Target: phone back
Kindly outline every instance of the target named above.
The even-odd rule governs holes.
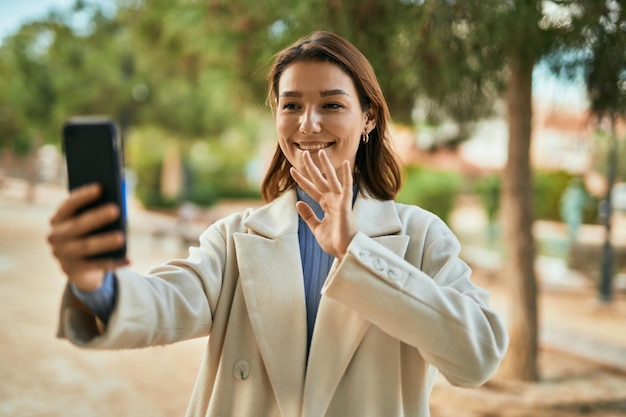
[[[63,128],[63,143],[66,159],[68,178],[68,185],[70,190],[94,182],[101,184],[103,191],[101,198],[94,204],[85,207],[83,211],[98,205],[112,202],[118,205],[122,214],[116,221],[95,232],[99,233],[107,231],[120,230],[126,233],[126,211],[123,168],[123,149],[117,127],[113,121],[105,118],[78,118],[67,121]],[[126,253],[126,246],[120,250],[95,256],[99,258],[124,258]]]

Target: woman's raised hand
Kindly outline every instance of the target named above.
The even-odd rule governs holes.
[[[129,264],[128,260],[90,259],[91,256],[121,248],[125,238],[123,233],[119,231],[90,235],[90,233],[116,220],[121,214],[119,208],[114,204],[102,205],[78,214],[80,209],[98,199],[102,191],[98,184],[91,184],[74,190],[69,196],[59,207],[50,220],[51,227],[48,238],[52,251],[69,281],[82,290],[89,291],[99,288],[107,270]]]
[[[296,206],[298,212],[308,225],[322,249],[331,255],[340,259],[344,256],[351,241],[358,230],[352,211],[353,191],[353,182],[352,171],[349,160],[344,161],[341,167],[341,182],[326,152],[320,149],[318,156],[321,164],[319,168],[315,165],[309,152],[305,151],[303,155],[304,165],[304,172],[300,172],[292,167],[290,173],[296,182],[308,195],[319,203],[324,213],[324,219],[318,219],[309,205],[302,201],[298,202]]]

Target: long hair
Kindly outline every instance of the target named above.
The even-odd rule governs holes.
[[[316,31],[276,54],[273,65],[268,75],[268,102],[274,112],[276,111],[279,81],[285,69],[294,62],[311,61],[329,62],[338,66],[352,79],[357,91],[362,110],[373,112],[376,127],[369,135],[368,143],[361,142],[357,151],[354,170],[355,182],[360,189],[367,190],[373,197],[384,200],[394,199],[401,186],[401,172],[389,137],[388,124],[390,117],[389,110],[371,64],[360,51],[349,42],[335,33],[324,31]],[[264,200],[268,202],[276,198],[283,192],[296,184],[289,173],[291,165],[278,145],[262,184],[261,194]]]

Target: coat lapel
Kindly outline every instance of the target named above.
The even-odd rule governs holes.
[[[254,212],[245,222],[250,231],[246,234],[238,234],[234,235],[241,283],[251,323],[268,375],[277,398],[282,415],[299,415],[301,406],[306,362],[306,314],[303,279],[297,231],[297,212],[295,208],[296,197],[295,192],[288,192],[270,204]]]
[[[320,303],[306,374],[303,415],[308,416],[324,416],[334,393],[347,367],[370,325],[361,315],[337,301],[323,296]],[[401,223],[393,201],[384,202],[368,198],[360,195],[354,206],[354,212],[359,230],[371,237],[400,256],[404,256],[408,243],[408,237],[401,234]],[[331,269],[331,275],[336,265],[336,260]]]

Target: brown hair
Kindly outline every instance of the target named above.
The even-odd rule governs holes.
[[[294,62],[309,61],[325,61],[338,65],[353,81],[356,88],[361,106],[364,112],[371,111],[376,123],[376,128],[369,133],[369,143],[360,142],[355,161],[355,185],[366,190],[375,198],[386,200],[394,199],[401,186],[401,172],[390,140],[387,123],[390,119],[389,110],[371,64],[360,51],[345,39],[331,32],[318,31],[296,42],[277,54],[268,76],[269,91],[268,102],[274,112],[276,110],[279,81],[285,69]],[[278,197],[282,192],[296,184],[289,173],[291,165],[278,145],[264,179],[261,192],[264,200],[269,202]]]

